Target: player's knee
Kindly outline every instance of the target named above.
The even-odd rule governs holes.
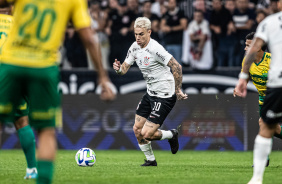
[[[146,132],[143,134],[143,138],[149,141],[153,140],[152,139],[152,135],[150,133]]]
[[[136,135],[140,135],[141,133],[141,128],[140,128],[135,125],[133,126],[133,130],[135,134]]]
[[[18,118],[14,123],[16,130],[20,130],[19,129],[24,127],[28,125],[28,116],[24,116],[19,118]]]

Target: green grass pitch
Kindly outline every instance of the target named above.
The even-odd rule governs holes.
[[[115,184],[119,183],[122,184],[184,184],[246,184],[252,176],[252,152],[229,152],[207,151],[202,152],[190,151],[179,151],[175,156],[167,151],[154,151],[158,165],[157,167],[139,167],[143,162],[144,157],[142,151],[96,151],[97,160],[93,167],[80,167],[76,165],[75,158],[76,151],[67,151],[59,150],[57,154],[54,179],[54,184]],[[0,184],[34,184],[36,181],[27,181],[23,180],[26,166],[24,155],[21,150],[0,150]],[[271,158],[270,167],[266,168],[264,179],[264,184],[277,184],[282,183],[282,152],[276,151],[271,154]]]

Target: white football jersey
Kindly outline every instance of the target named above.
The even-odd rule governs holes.
[[[171,72],[169,67],[167,65],[172,57],[172,55],[167,52],[162,45],[161,45],[156,41],[151,38],[148,44],[145,48],[141,48],[135,41],[129,49],[126,57],[125,62],[130,65],[136,63],[141,71],[145,80],[147,84],[147,91],[150,96],[155,96],[163,98],[168,98],[172,96],[175,92],[175,83],[174,78]]]
[[[269,16],[264,19],[259,25],[256,32],[255,37],[256,37],[260,38],[266,42],[271,53],[271,59],[270,68],[268,74],[268,79],[267,86],[272,88],[281,87],[282,87],[282,11],[277,13]]]

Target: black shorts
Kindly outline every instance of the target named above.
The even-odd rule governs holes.
[[[153,96],[150,96],[147,92],[142,98],[138,105],[136,110],[136,114],[147,119],[147,120],[156,124],[162,125],[165,119],[170,112],[174,106],[176,102],[176,98],[177,100],[175,93],[172,97],[168,98],[161,98]]]
[[[262,106],[261,113],[261,117],[265,123],[270,124],[274,124],[280,122],[282,122],[282,88],[267,88],[266,96],[264,102],[264,103]]]

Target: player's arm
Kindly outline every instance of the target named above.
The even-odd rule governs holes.
[[[86,49],[88,50],[93,63],[98,73],[99,81],[99,82],[102,86],[102,88],[101,99],[106,100],[113,100],[115,97],[110,88],[107,86],[109,82],[108,74],[107,73],[103,67],[101,59],[101,55],[99,46],[98,45],[93,38],[91,28],[89,27],[80,29],[77,31]]]
[[[237,88],[237,86],[234,88],[233,95],[235,98],[237,96],[242,97],[241,92],[240,94]],[[242,65],[241,72],[243,72],[243,68],[245,61],[245,56],[242,62]],[[249,82],[250,74],[249,72],[249,78],[247,80],[247,84]]]
[[[262,39],[257,37],[257,39],[256,37],[251,45],[250,49],[247,54],[246,57],[245,62],[243,68],[243,73],[249,74],[249,70],[251,65],[256,58],[259,50],[265,45],[265,43]]]
[[[167,65],[168,65],[168,68],[169,66],[174,77],[175,83],[175,92],[177,96],[177,98],[178,100],[187,99],[187,94],[185,94],[181,91],[182,83],[182,66],[176,61],[174,57],[171,57],[171,58]]]
[[[115,61],[113,64],[113,68],[116,72],[117,74],[122,75],[126,74],[129,69],[131,65],[125,62],[124,61],[122,65],[120,62],[120,60],[119,62],[116,58]]]
[[[265,42],[260,38],[256,37],[252,43],[248,52],[246,56],[246,58],[243,66],[243,70],[240,74],[239,77],[239,81],[236,87],[238,89],[238,93],[243,97],[245,97],[247,93],[247,87],[246,89],[248,79],[249,77],[249,70],[252,63],[255,59],[257,56],[258,52],[265,44]]]
[[[108,76],[102,65],[101,58],[101,53],[99,52],[100,50],[98,44],[98,42],[97,44],[93,38],[92,40],[92,32],[90,28],[90,27],[86,28],[85,28],[78,30],[78,34],[79,34],[82,41],[85,47],[89,52],[94,65],[97,70],[100,80],[108,80]]]

